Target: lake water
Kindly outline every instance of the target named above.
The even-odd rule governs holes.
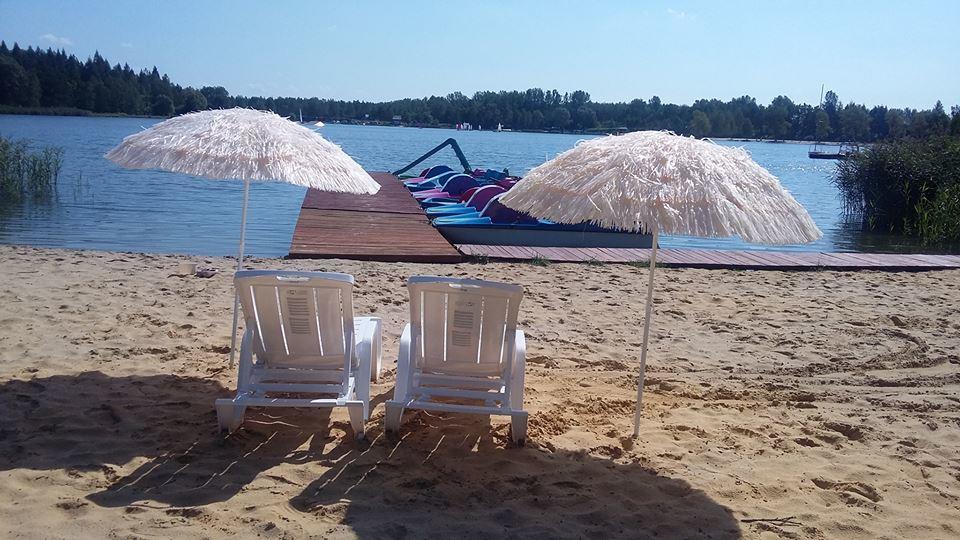
[[[241,181],[213,181],[170,173],[121,169],[102,156],[125,137],[158,121],[153,119],[25,116],[0,115],[0,136],[29,140],[37,146],[55,145],[64,148],[64,162],[55,201],[9,209],[0,214],[0,243],[53,247],[208,255],[231,255],[236,253],[242,197]],[[473,167],[508,168],[512,174],[522,173],[576,144],[585,136],[528,133],[460,132],[452,130],[340,125],[330,124],[319,130],[324,137],[338,144],[368,170],[396,170],[451,136],[456,138]],[[835,251],[911,251],[911,243],[868,236],[843,221],[837,191],[829,181],[835,166],[833,161],[808,159],[806,145],[722,142],[747,148],[755,160],[772,172],[807,209],[824,232],[824,239],[806,246],[788,246],[775,249]],[[305,189],[280,183],[255,183],[251,188],[246,250],[249,255],[269,257],[286,256]],[[661,243],[666,247],[707,247],[727,249],[765,249],[737,241],[665,237]],[[448,149],[415,170],[434,164],[457,165],[453,152]]]

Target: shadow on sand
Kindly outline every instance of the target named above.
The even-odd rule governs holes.
[[[0,469],[66,470],[69,475],[102,472],[102,479],[95,483],[103,488],[86,497],[98,505],[115,507],[154,502],[179,507],[202,505],[229,499],[265,471],[281,463],[302,463],[332,458],[329,453],[347,452],[356,447],[347,421],[330,422],[330,410],[297,411],[281,416],[278,410],[248,413],[245,429],[227,438],[217,432],[213,400],[232,393],[217,382],[207,379],[169,375],[112,377],[99,372],[87,372],[74,376],[55,376],[28,380],[11,380],[0,384],[0,408],[5,416],[0,424]],[[136,459],[143,461],[132,473],[122,475],[118,468]],[[343,444],[330,446],[335,440],[345,440]]]
[[[226,439],[217,432],[213,399],[231,392],[214,380],[170,375],[111,377],[99,372],[0,382],[0,469],[65,470],[93,492],[86,499],[104,507],[195,507],[230,499],[252,483],[251,489],[268,489],[281,483],[290,498],[290,480],[266,472],[280,464],[303,465],[301,473],[321,465],[326,471],[288,501],[303,517],[306,530],[320,527],[362,537],[595,537],[728,538],[740,536],[739,525],[729,510],[683,480],[663,476],[639,463],[627,462],[618,447],[569,452],[538,443],[535,437],[523,448],[507,448],[507,423],[492,428],[487,418],[459,415],[444,417],[421,412],[409,414],[400,437],[390,439],[382,434],[382,406],[368,425],[370,443],[355,443],[347,420],[331,421],[328,410],[251,412],[241,431]],[[389,391],[374,398],[377,405],[389,396]]]
[[[299,511],[312,513],[323,519],[340,521],[359,537],[377,538],[430,537],[491,538],[614,538],[739,538],[742,532],[732,512],[683,480],[663,476],[639,463],[624,463],[592,452],[560,450],[531,441],[525,448],[507,448],[507,423],[492,428],[487,418],[461,415],[441,415],[411,412],[399,437],[384,437],[376,420],[369,434],[373,441],[369,447],[349,451],[333,468],[291,500],[291,506]],[[609,454],[616,457],[620,449],[610,449]]]

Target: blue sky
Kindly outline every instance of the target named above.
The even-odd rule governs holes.
[[[617,101],[659,95],[664,102],[689,103],[699,98],[730,98],[749,93],[765,104],[779,93],[810,104],[818,101],[821,82],[838,93],[842,101],[928,108],[939,98],[948,106],[960,103],[960,31],[960,1],[706,1],[552,1],[383,1],[354,2],[232,1],[94,1],[0,0],[0,39],[34,45],[61,47],[83,59],[97,50],[112,62],[128,63],[136,69],[155,66],[182,85],[222,85],[235,94],[379,100],[482,90],[541,88],[567,91],[586,89],[596,101]]]

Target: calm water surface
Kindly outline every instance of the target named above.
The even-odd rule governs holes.
[[[151,119],[20,116],[0,115],[0,136],[29,140],[36,145],[52,145],[64,148],[64,162],[55,202],[9,209],[0,214],[0,243],[40,246],[207,255],[231,255],[236,253],[242,198],[241,181],[213,181],[165,172],[125,170],[104,159],[103,155],[125,137],[157,122]],[[576,144],[584,136],[522,133],[464,132],[450,130],[338,125],[332,124],[319,130],[326,138],[336,143],[368,170],[393,170],[403,166],[447,138],[456,137],[472,166],[503,168],[520,174]],[[824,233],[824,238],[810,245],[777,247],[781,249],[836,251],[897,251],[910,248],[909,243],[879,242],[843,222],[837,191],[829,182],[835,163],[825,160],[809,160],[805,144],[722,143],[746,147],[755,160],[772,172],[807,209]],[[257,256],[286,256],[305,189],[280,183],[252,184],[247,237],[247,253]],[[662,240],[665,247],[698,247],[764,249],[734,240],[712,240],[669,237]],[[447,150],[427,164],[457,164],[452,151]]]

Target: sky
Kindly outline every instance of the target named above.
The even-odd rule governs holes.
[[[698,2],[668,1],[403,1],[98,1],[0,0],[0,39],[25,45],[62,48],[84,60],[98,50],[107,60],[138,69],[155,67],[183,86],[224,86],[231,94],[372,100],[377,101],[483,90],[522,90],[528,88],[589,91],[594,101],[625,101],[657,95],[664,102],[689,104],[699,98],[729,99],[747,94],[765,104],[781,93],[798,102],[818,103],[822,84],[836,92],[842,101],[896,107],[930,108],[939,99],[948,107],[960,103],[960,30],[960,0],[711,1]]]

